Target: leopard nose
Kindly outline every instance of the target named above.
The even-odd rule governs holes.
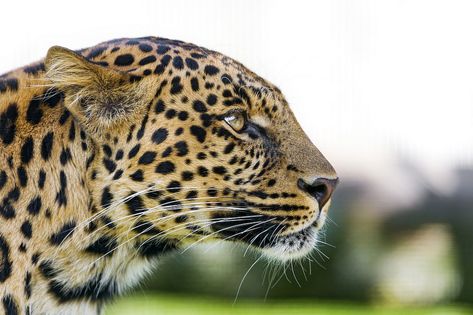
[[[322,209],[326,203],[330,200],[330,198],[338,183],[339,179],[337,178],[333,179],[323,178],[318,178],[313,181],[309,183],[302,179],[298,179],[298,187],[302,190],[306,192],[317,200],[320,209]]]

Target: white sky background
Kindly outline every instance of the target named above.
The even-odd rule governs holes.
[[[51,45],[60,45],[75,49],[91,46],[103,41],[119,37],[134,37],[152,35],[189,41],[226,54],[240,61],[256,72],[279,86],[285,94],[301,124],[318,147],[332,162],[343,178],[363,174],[375,180],[383,179],[393,191],[411,187],[409,176],[400,176],[396,164],[399,159],[408,159],[421,166],[435,186],[442,186],[449,177],[445,171],[457,165],[473,168],[473,1],[303,1],[248,0],[180,1],[32,1],[17,1],[1,3],[0,26],[2,30],[0,73],[42,58]]]

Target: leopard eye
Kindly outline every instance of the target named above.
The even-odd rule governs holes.
[[[228,114],[224,117],[225,122],[233,129],[237,132],[240,132],[245,128],[246,124],[246,116],[244,112],[239,111],[235,111]]]

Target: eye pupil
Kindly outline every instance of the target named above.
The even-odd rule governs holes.
[[[242,130],[244,127],[246,122],[245,117],[242,112],[234,112],[225,117],[224,119],[228,125],[236,131],[238,132]]]

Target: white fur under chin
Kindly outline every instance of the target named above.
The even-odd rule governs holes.
[[[317,243],[317,229],[311,226],[301,231],[285,236],[279,237],[276,242],[272,247],[263,249],[263,254],[270,259],[284,262],[299,259],[309,254],[315,247]]]

